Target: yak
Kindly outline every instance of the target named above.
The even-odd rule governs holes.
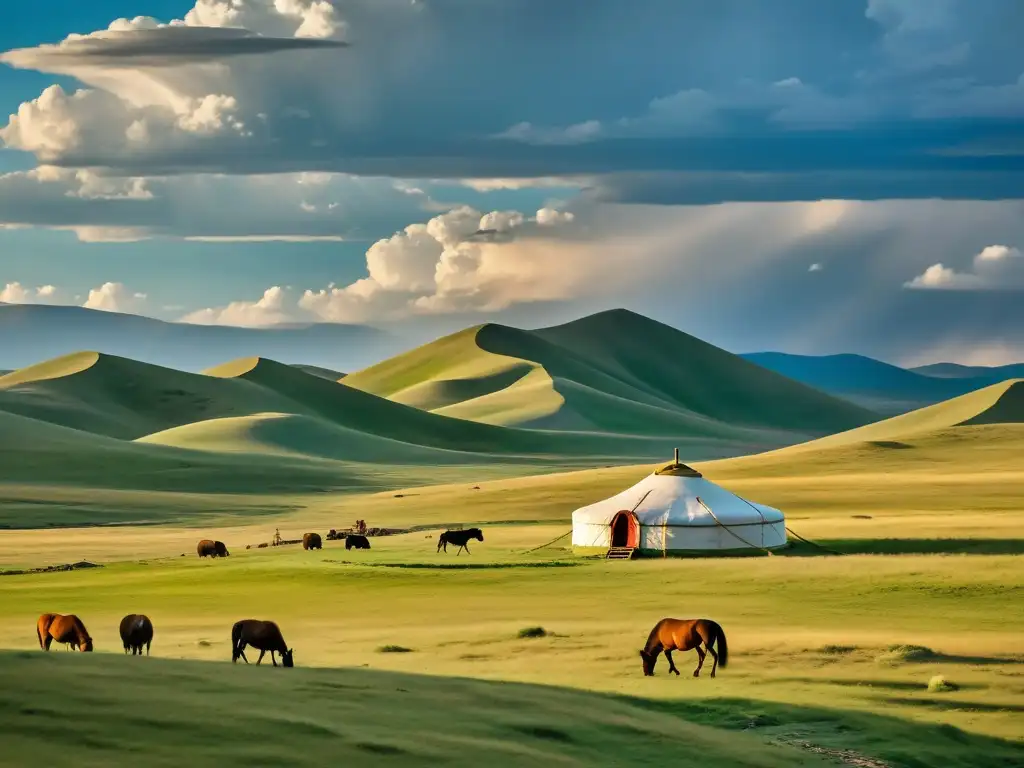
[[[346,536],[345,547],[348,550],[355,548],[356,549],[370,549],[371,547],[367,537],[362,535],[351,534]]]
[[[209,556],[212,557],[226,557],[230,554],[223,542],[204,539],[199,542],[197,546],[197,553],[200,558]]]
[[[322,549],[322,541],[321,536],[317,533],[307,533],[303,535],[302,544],[304,550]]]

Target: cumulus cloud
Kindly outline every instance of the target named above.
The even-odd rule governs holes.
[[[117,282],[107,282],[97,288],[90,290],[87,298],[82,306],[89,309],[130,314],[141,312],[146,306],[147,294],[130,291],[124,284]]]
[[[207,308],[190,313],[181,319],[181,322],[200,325],[227,325],[245,327],[264,327],[284,323],[292,318],[286,305],[287,290],[277,285],[266,290],[261,298],[255,301],[237,301],[221,308]]]
[[[45,285],[32,288],[24,286],[18,281],[7,283],[0,291],[0,303],[13,304],[46,304],[55,303],[58,298],[57,289],[52,285]]]
[[[905,283],[905,287],[914,289],[971,290],[991,290],[1024,289],[1024,254],[1020,249],[1004,245],[990,245],[981,250],[973,259],[971,272],[959,272],[941,263],[932,264],[921,274]]]
[[[20,106],[0,135],[7,145],[35,153],[42,163],[115,168],[123,175],[328,171],[410,178],[498,179],[667,173],[688,173],[686,196],[707,199],[701,188],[722,189],[721,175],[766,176],[758,194],[777,200],[793,193],[794,183],[771,184],[775,175],[809,175],[825,197],[878,197],[874,176],[904,176],[902,196],[958,195],[965,175],[987,177],[1016,197],[1023,186],[1019,168],[996,169],[988,147],[1020,129],[998,119],[1021,115],[1024,51],[1006,36],[1014,21],[1013,3],[989,3],[981,14],[964,2],[918,4],[887,0],[863,4],[782,2],[755,9],[740,0],[722,0],[714,13],[700,0],[645,0],[636,4],[521,0],[404,2],[399,0],[199,0],[184,18],[164,26],[151,19],[118,20],[108,30],[6,55],[7,63],[76,78],[87,87],[74,93],[54,86]],[[302,45],[343,40],[352,44],[343,50],[308,50]],[[559,71],[558,89],[537,88],[537,82]],[[501,82],[500,95],[478,110],[480,95],[494,93],[494,82]],[[607,56],[608,29],[624,56]],[[766,29],[752,52],[749,29]],[[585,23],[587,34],[556,34]],[[984,49],[985,57],[953,54]],[[258,47],[263,55],[234,55]],[[911,68],[908,61],[935,63]]]

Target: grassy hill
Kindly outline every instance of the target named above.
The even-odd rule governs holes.
[[[345,373],[332,369],[319,366],[302,364],[292,364],[292,367],[309,374],[333,381],[338,381],[345,377]]]
[[[488,423],[546,429],[625,434],[693,435],[732,437],[742,430],[766,430],[777,433],[822,434],[871,422],[875,417],[872,413],[780,376],[672,328],[622,309],[594,315],[562,326],[531,331],[490,324],[462,331],[346,377],[346,385],[444,415]]]
[[[993,383],[1014,377],[1011,366],[1004,369],[963,369],[963,375],[936,375],[930,371],[944,368],[909,370],[859,355],[846,354],[822,356],[806,356],[772,352],[744,354],[745,359],[798,381],[888,415],[908,412],[988,386]]]

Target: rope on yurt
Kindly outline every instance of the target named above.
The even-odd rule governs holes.
[[[520,554],[528,554],[551,545],[560,540],[572,534],[572,530],[570,527],[570,530],[554,539],[551,541],[539,546],[532,549],[526,550]]]
[[[787,526],[786,531],[801,541],[824,551],[828,553],[841,556],[843,553],[837,551],[826,547],[801,536]]]
[[[773,552],[765,547],[750,543],[745,540],[720,521],[711,509],[700,497],[696,497],[696,501],[711,515],[714,521],[731,535],[743,543],[746,547],[757,549],[768,554],[769,556],[773,556]]]
[[[842,555],[843,553],[830,549],[805,538],[798,534],[789,527],[785,526],[786,531],[801,541],[831,554],[838,555]],[[765,524],[764,517],[759,508],[744,498],[737,496],[755,510],[761,516],[762,522],[762,545],[763,543],[763,529]]]

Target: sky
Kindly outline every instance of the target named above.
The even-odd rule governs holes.
[[[612,307],[627,307],[738,352],[769,349],[810,354],[855,352],[909,365],[945,360],[988,365],[1024,359],[1024,2],[1003,0],[482,0],[42,0],[5,9],[0,41],[0,302],[72,304],[181,322],[253,326],[316,322],[364,323],[392,328],[454,330],[484,319],[536,327]]]

